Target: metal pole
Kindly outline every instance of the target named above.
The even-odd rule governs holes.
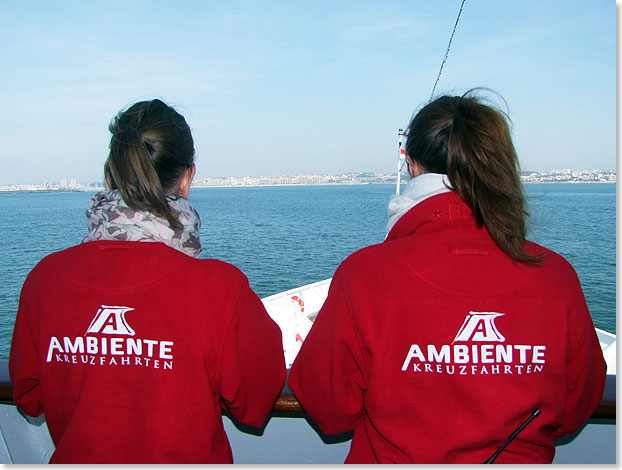
[[[397,167],[397,178],[396,195],[400,195],[401,177],[401,171],[405,161],[405,150],[402,148],[404,132],[403,129],[399,129],[398,134],[398,145],[399,149]]]

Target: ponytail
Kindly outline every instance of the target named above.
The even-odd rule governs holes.
[[[178,196],[174,192],[185,169],[192,166],[194,162],[194,147],[190,130],[183,117],[160,100],[155,100],[148,102],[139,102],[115,117],[109,127],[112,137],[110,143],[110,152],[104,168],[106,179],[111,189],[118,189],[123,199],[133,210],[148,211],[167,220],[173,231],[183,228],[168,205],[168,198]]]
[[[446,173],[453,190],[462,198],[472,211],[478,226],[485,226],[497,246],[515,261],[536,265],[541,262],[542,254],[532,255],[523,250],[526,237],[525,219],[527,215],[521,181],[517,155],[511,139],[507,116],[503,112],[482,103],[472,95],[472,90],[461,97],[441,97],[424,107],[411,121],[406,150],[410,157],[420,162],[425,171]]]

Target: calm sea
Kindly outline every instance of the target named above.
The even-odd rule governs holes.
[[[193,188],[189,198],[202,217],[202,258],[218,258],[237,265],[248,277],[252,288],[262,297],[331,277],[338,264],[353,251],[385,239],[386,207],[395,187],[388,185],[366,185],[362,186],[309,186],[234,188]],[[596,326],[615,333],[616,325],[616,184],[525,184],[531,216],[529,223],[529,238],[562,254],[573,264],[579,275]],[[40,194],[0,194],[0,272],[2,276],[0,287],[0,358],[8,359],[12,330],[21,287],[28,273],[41,258],[50,253],[80,243],[86,231],[85,211],[92,193],[44,193]]]

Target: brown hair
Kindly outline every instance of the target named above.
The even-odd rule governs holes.
[[[481,89],[473,89],[461,96],[442,96],[426,105],[414,116],[409,125],[406,153],[420,164],[424,171],[447,174],[452,189],[458,193],[472,211],[478,226],[484,225],[499,248],[514,260],[533,265],[540,264],[542,254],[532,255],[525,252],[523,245],[525,241],[525,219],[527,214],[520,176],[518,158],[510,135],[509,118],[506,114],[473,95]]]
[[[134,210],[148,211],[167,220],[173,229],[181,228],[180,224],[172,213],[166,197],[173,197],[184,170],[193,166],[195,153],[193,140],[190,129],[183,116],[159,99],[136,103],[124,111],[119,112],[109,125],[112,136],[110,143],[110,152],[104,167],[106,180],[110,188],[119,190],[124,201]]]

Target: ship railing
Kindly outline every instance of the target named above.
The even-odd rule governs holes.
[[[607,375],[603,396],[599,405],[593,413],[590,419],[595,420],[616,420],[616,375]],[[286,385],[283,390],[274,407],[272,412],[275,414],[289,414],[293,415],[300,414],[304,414],[304,411],[290,389]]]
[[[594,412],[590,419],[595,420],[616,420],[616,375],[607,375],[603,396],[599,405]],[[289,388],[286,383],[272,410],[272,415],[305,416],[305,412]],[[8,371],[8,360],[0,360],[0,402],[13,402],[13,390]]]

